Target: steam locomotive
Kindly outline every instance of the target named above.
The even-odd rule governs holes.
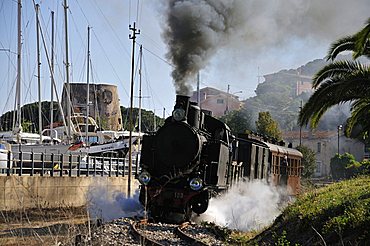
[[[207,210],[210,198],[225,190],[242,179],[269,179],[269,181],[277,184],[282,182],[291,187],[292,192],[296,193],[299,189],[302,154],[296,150],[265,142],[261,139],[244,134],[235,138],[226,124],[211,116],[209,112],[200,109],[196,103],[190,101],[188,96],[177,95],[176,102],[172,115],[166,119],[164,124],[157,132],[149,134],[143,137],[140,163],[142,170],[138,178],[141,184],[139,200],[148,210],[152,218],[161,220],[172,213],[182,214],[184,220],[189,220],[193,212],[197,214],[202,214]],[[285,165],[285,169],[281,167]]]

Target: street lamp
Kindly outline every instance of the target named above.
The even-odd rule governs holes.
[[[342,128],[342,125],[338,125],[337,127],[338,141],[338,156],[340,154],[339,150],[340,146],[340,132]]]

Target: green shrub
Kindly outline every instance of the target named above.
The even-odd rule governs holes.
[[[342,155],[336,154],[332,159],[331,157],[330,166],[333,179],[347,179],[356,176],[360,174],[365,174],[369,173],[370,169],[370,162],[368,161],[357,162],[352,154],[346,153]]]

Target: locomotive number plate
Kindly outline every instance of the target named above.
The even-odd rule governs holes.
[[[182,199],[184,195],[183,193],[179,192],[174,192],[174,198],[177,199]]]

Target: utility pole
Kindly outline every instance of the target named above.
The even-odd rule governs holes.
[[[38,121],[39,127],[38,125],[39,135],[39,140],[41,145],[42,141],[42,111],[41,92],[41,80],[40,69],[41,65],[40,56],[40,45],[39,34],[40,30],[39,17],[39,4],[36,4],[35,9],[36,7],[36,27],[37,55],[37,69],[38,89],[38,107],[39,105],[38,112],[38,117],[39,117]]]
[[[142,45],[140,45],[140,56],[139,73],[139,102],[138,119],[138,129],[139,133],[138,144],[138,149],[139,153],[141,149],[141,120],[142,122],[141,115],[141,110],[142,104],[141,106],[142,100],[142,54]],[[138,165],[138,159],[136,159],[136,165]]]
[[[129,122],[129,126],[130,130],[129,139],[129,164],[128,185],[128,197],[131,197],[131,191],[132,161],[132,138],[133,118],[133,100],[134,80],[134,58],[136,39],[136,35],[140,34],[140,30],[137,31],[135,22],[134,21],[133,26],[129,25],[129,30],[133,32],[129,36],[129,40],[130,38],[133,42],[132,49],[132,54],[131,75],[131,82],[130,97],[130,101]]]

